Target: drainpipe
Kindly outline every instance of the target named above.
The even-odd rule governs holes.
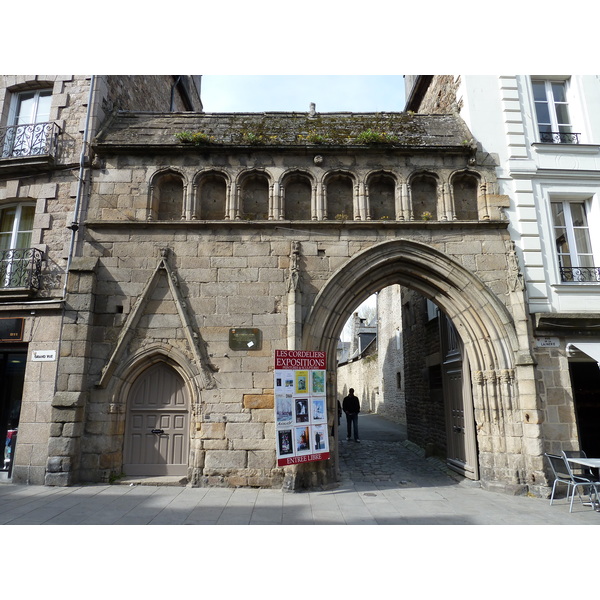
[[[71,230],[71,236],[69,249],[67,259],[67,263],[63,293],[63,299],[66,298],[68,278],[69,277],[70,267],[74,252],[76,234],[79,228],[79,213],[85,186],[84,177],[85,170],[86,152],[88,145],[88,139],[92,108],[92,100],[95,89],[95,77],[93,74],[91,77],[85,125],[81,150],[79,165],[78,185],[72,223],[67,228]]]

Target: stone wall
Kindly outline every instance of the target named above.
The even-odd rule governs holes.
[[[12,101],[16,93],[43,89],[52,91],[49,118],[58,132],[58,151],[27,156],[1,156],[0,161],[0,208],[17,204],[30,204],[35,206],[31,246],[42,252],[41,287],[36,293],[0,288],[0,318],[23,318],[25,323],[23,341],[18,344],[0,342],[0,351],[15,349],[26,352],[28,357],[23,390],[13,477],[15,483],[68,485],[79,471],[80,443],[84,430],[87,390],[87,370],[85,363],[89,356],[90,312],[93,308],[92,273],[73,269],[68,282],[66,273],[70,258],[75,257],[81,244],[82,226],[77,234],[72,224],[81,218],[75,207],[79,191],[81,211],[86,208],[85,170],[80,188],[79,169],[92,77],[88,75],[1,75],[0,80],[0,128],[7,127]],[[113,77],[97,76],[89,127],[90,139],[104,122],[109,110],[117,106],[130,109],[167,110],[173,80],[171,76],[141,77],[117,76]],[[55,359],[40,362],[32,360],[34,350],[54,353]],[[201,104],[194,87],[190,86],[192,94],[196,94],[196,107],[201,111]],[[183,110],[179,95],[175,94],[176,110]],[[70,299],[64,304],[65,293],[71,293]],[[85,167],[92,156],[87,152]]]
[[[360,150],[329,146],[314,150],[293,141],[280,147],[218,144],[213,148],[179,145],[174,134],[182,122],[182,116],[139,119],[116,119],[114,137],[109,134],[94,146],[99,160],[93,172],[88,216],[83,225],[85,270],[84,286],[70,288],[68,305],[76,308],[68,332],[85,348],[84,433],[80,442],[77,477],[102,482],[121,474],[130,389],[145,368],[161,360],[176,370],[185,384],[190,399],[188,480],[194,485],[296,486],[331,483],[335,476],[335,459],[303,468],[276,468],[273,411],[273,358],[275,349],[324,349],[334,361],[336,337],[353,309],[370,295],[393,283],[424,289],[466,330],[472,356],[482,357],[478,369],[512,371],[519,350],[528,347],[522,324],[523,299],[513,285],[516,274],[508,258],[512,249],[508,228],[499,211],[486,213],[486,188],[495,184],[492,166],[474,165],[471,151],[456,137],[456,151],[419,149],[417,153],[377,145]],[[492,442],[486,447],[484,478],[522,485],[539,454],[518,452],[524,437],[513,428],[509,434],[511,453],[497,470],[492,463],[507,439],[493,428],[500,407],[508,406],[508,420],[520,422],[521,414],[510,394],[519,393],[518,384],[500,389],[479,388],[476,405],[484,418],[480,434]],[[482,208],[470,222],[454,220],[449,189],[453,175],[468,169],[480,174],[485,189],[474,201]],[[440,219],[418,220],[410,212],[409,180],[425,170],[435,179]],[[397,214],[376,220],[369,219],[369,184],[383,173],[394,185]],[[352,179],[353,218],[328,219],[328,182],[338,175]],[[227,183],[222,219],[202,220],[203,178],[217,176]],[[268,182],[268,217],[244,214],[244,191],[265,195],[253,183],[262,178]],[[255,350],[238,350],[229,344],[230,329],[253,328],[262,331],[262,344]],[[161,210],[160,203],[171,195],[157,193],[163,173],[181,180],[180,210]],[[291,185],[292,202],[303,201],[300,220],[285,219]],[[370,411],[381,405],[368,390],[357,389]],[[207,119],[219,136],[233,117]],[[328,396],[329,426],[334,422],[337,398]],[[306,195],[294,195],[293,185],[304,177]],[[419,419],[438,421],[433,407]],[[155,145],[152,152],[138,143],[141,138]],[[335,365],[327,370],[334,390]],[[449,139],[438,132],[433,145]],[[529,363],[519,357],[523,373]],[[515,348],[515,355],[506,355],[505,348]],[[292,130],[280,134],[294,139]]]
[[[169,75],[156,75],[152,76],[142,75],[112,75],[107,77],[105,108],[109,111],[116,110],[129,110],[159,112],[173,112],[189,110],[184,103],[180,89],[176,84],[177,76]],[[181,76],[184,82],[179,85],[185,85],[193,105],[192,111],[202,111],[202,104],[200,98],[199,79],[188,76]],[[171,109],[172,95],[173,97],[173,105]]]
[[[361,413],[376,413],[380,403],[381,393],[381,374],[378,367],[377,352],[374,352],[341,366],[337,370],[337,392],[338,400],[342,403],[344,397],[348,395],[350,387],[355,390],[355,395],[360,399]],[[346,422],[343,417],[342,426]]]
[[[377,413],[398,423],[406,425],[404,358],[401,298],[400,294],[401,288],[397,284],[385,288],[379,292],[377,299],[378,325],[378,364],[381,375],[381,392],[376,409]]]
[[[405,395],[409,400],[406,407],[407,431],[408,439],[431,453],[445,457],[446,439],[444,400],[442,385],[439,318],[429,320],[425,298],[410,290],[403,289],[402,301],[404,353],[408,358],[405,363]]]
[[[423,98],[419,107],[418,112],[425,114],[447,114],[459,111],[462,106],[462,100],[456,96],[460,83],[460,76],[448,75],[434,76]]]
[[[287,347],[289,270],[292,241],[300,240],[301,285],[306,309],[331,272],[338,269],[358,251],[388,239],[387,232],[376,227],[351,229],[341,223],[330,223],[326,229],[311,232],[311,226],[287,231],[273,223],[267,230],[250,222],[225,223],[211,222],[148,223],[95,221],[87,224],[88,251],[96,261],[95,292],[91,298],[85,293],[76,303],[94,304],[93,329],[86,384],[91,391],[87,408],[86,435],[82,443],[81,476],[86,480],[105,480],[120,472],[126,405],[125,384],[129,381],[133,358],[153,351],[180,358],[181,363],[187,365],[195,394],[191,430],[190,480],[198,485],[281,485],[283,471],[274,467],[274,429],[272,405],[272,374],[274,350]],[[497,230],[452,233],[428,223],[410,234],[440,249],[453,249],[454,258],[476,270],[490,286],[502,291],[497,270],[504,253],[499,253],[497,262],[479,260],[481,245],[501,251]],[[161,249],[169,247],[169,263],[176,277],[199,347],[204,349],[199,366],[174,299],[164,279],[146,299],[137,325],[126,342],[127,351],[104,386],[97,387],[130,315],[144,294],[161,258]],[[262,330],[262,350],[253,352],[231,350],[228,339],[229,328],[252,327]],[[380,377],[377,360],[372,361],[373,376],[365,378],[367,389],[354,385],[366,411],[380,410],[382,404],[377,400]],[[341,399],[349,384],[340,373],[337,392]]]

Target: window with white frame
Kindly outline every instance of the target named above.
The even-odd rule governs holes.
[[[593,265],[595,264],[588,223],[588,203],[584,201],[560,200],[552,200],[551,205],[555,244],[562,282],[574,282],[579,283],[600,282],[600,267]]]
[[[31,262],[32,254],[31,246],[33,229],[33,223],[35,211],[35,204],[18,204],[5,207],[0,210],[0,288],[6,288],[21,287],[25,285],[29,275],[28,266]]]
[[[533,94],[540,141],[548,143],[578,143],[578,133],[573,133],[567,98],[568,86],[568,81],[538,80],[532,80]]]
[[[2,157],[12,157],[27,156],[43,154],[47,152],[47,143],[49,136],[49,121],[52,96],[52,89],[40,89],[15,93],[12,98],[6,132],[2,152]]]

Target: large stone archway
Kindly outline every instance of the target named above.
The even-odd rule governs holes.
[[[318,294],[304,322],[301,347],[306,350],[325,349],[329,358],[329,379],[334,383],[336,347],[340,333],[351,311],[371,294],[391,284],[398,284],[408,287],[433,300],[453,322],[464,344],[471,368],[481,479],[483,485],[517,493],[536,481],[536,476],[541,470],[541,442],[534,416],[536,404],[531,361],[526,343],[526,322],[519,320],[523,299],[517,291],[504,303],[473,273],[445,254],[423,243],[400,239],[378,244],[357,254],[332,276]],[[335,404],[335,385],[331,385],[330,407]],[[296,473],[300,483],[304,478],[301,466]],[[335,476],[331,466],[328,478]],[[307,470],[320,468],[312,465]]]

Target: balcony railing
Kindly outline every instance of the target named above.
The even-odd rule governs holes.
[[[46,155],[54,157],[57,153],[59,135],[61,131],[59,126],[53,122],[43,122],[41,123],[17,125],[0,129],[0,149],[1,153],[0,158],[16,158],[42,156]]]
[[[24,289],[34,291],[40,290],[41,284],[41,277],[43,257],[43,252],[35,248],[28,248],[26,249],[13,249],[0,251],[0,292],[8,290]]]
[[[568,144],[579,144],[579,139],[580,133],[549,132],[540,132],[540,141],[543,143]]]
[[[590,283],[596,282],[600,283],[600,267],[560,267],[561,282]]]

